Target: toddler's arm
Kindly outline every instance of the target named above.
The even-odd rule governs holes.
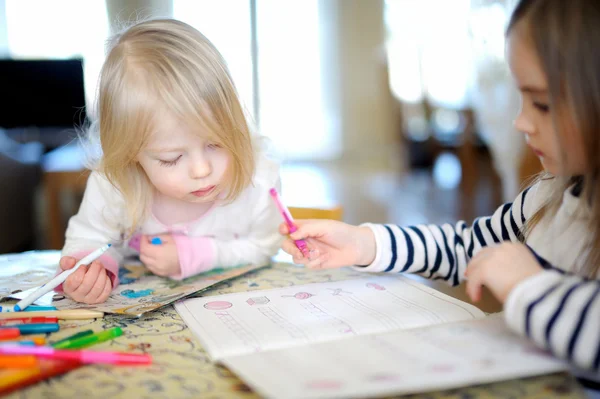
[[[66,240],[61,255],[80,259],[100,247],[110,242],[115,243],[121,240],[122,198],[116,189],[104,178],[94,171],[89,178],[81,205],[77,214],[70,219],[66,233]],[[112,248],[97,259],[107,271],[114,288],[118,283],[118,270],[122,257],[116,248]]]

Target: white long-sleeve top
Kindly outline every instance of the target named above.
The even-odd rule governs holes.
[[[91,173],[79,211],[70,219],[66,234],[66,242],[61,254],[79,258],[105,244],[111,242],[114,246],[100,259],[111,275],[114,288],[118,283],[118,269],[126,256],[135,254],[135,248],[139,249],[139,235],[172,234],[177,247],[182,274],[170,277],[183,278],[217,267],[231,267],[244,264],[266,265],[279,248],[282,238],[278,231],[278,226],[282,219],[269,194],[269,189],[273,187],[280,188],[279,165],[261,155],[252,183],[231,203],[217,203],[201,217],[188,222],[171,225],[162,224],[152,213],[140,224],[136,235],[127,241],[126,210],[123,195],[103,176],[96,172]]]
[[[544,271],[523,281],[512,290],[504,306],[504,312],[507,323],[514,331],[533,340],[540,347],[549,350],[557,356],[567,360],[576,367],[590,372],[589,377],[600,381],[600,280],[582,278],[586,251],[591,239],[586,226],[588,219],[585,206],[570,188],[563,195],[563,201],[556,215],[548,215],[537,224],[527,239],[526,244],[531,248]],[[403,228],[393,225],[367,224],[375,234],[377,249],[376,258],[372,264],[357,270],[373,272],[401,272],[416,273],[428,278],[443,280],[453,285],[461,284],[469,260],[483,247],[506,241],[518,242],[519,231],[527,220],[540,206],[549,193],[549,181],[542,181],[519,194],[513,203],[504,204],[490,217],[477,218],[469,228],[463,221],[453,225],[423,225]]]

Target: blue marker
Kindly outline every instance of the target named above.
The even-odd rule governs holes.
[[[16,328],[20,330],[21,335],[50,333],[59,331],[60,328],[58,323],[40,323],[38,324],[23,324],[11,325],[7,327],[0,327],[1,328]]]
[[[59,310],[55,307],[51,306],[42,306],[34,305],[30,305],[25,309],[24,310],[25,312],[34,311],[55,311]]]
[[[19,341],[16,341],[16,344],[26,346],[36,346],[36,343],[34,341],[30,340],[23,340]]]
[[[153,239],[152,237],[151,244],[154,245],[161,245],[162,243],[162,239],[161,241],[160,237],[154,237]]]

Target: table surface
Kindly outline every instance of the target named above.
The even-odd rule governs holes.
[[[146,352],[152,354],[154,361],[152,366],[132,367],[123,367],[96,365],[86,366],[8,395],[10,399],[43,398],[153,398],[258,398],[242,381],[223,367],[214,365],[173,307],[169,306],[138,319],[129,319],[113,316],[95,320],[61,321],[61,331],[51,336],[53,341],[73,334],[79,330],[92,328],[96,331],[118,326],[123,329],[124,335],[115,340],[94,346],[93,350],[104,350]],[[508,381],[440,392],[407,396],[411,398],[571,398],[585,398],[583,392],[574,378],[565,373],[560,373],[538,377]],[[282,263],[272,266],[220,284],[202,295],[210,295],[259,290],[296,285],[364,277],[364,274],[348,268],[344,269],[313,271]]]

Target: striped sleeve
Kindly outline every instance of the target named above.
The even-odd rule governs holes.
[[[600,281],[583,279],[577,276],[560,274],[555,271],[545,271],[523,281],[512,290],[505,304],[505,317],[508,325],[517,332],[532,339],[539,347],[549,350],[556,356],[566,360],[578,368],[591,372],[596,378],[600,377]]]
[[[443,280],[452,285],[459,285],[463,280],[467,263],[483,247],[504,241],[519,242],[520,230],[526,220],[530,201],[529,188],[519,194],[513,203],[507,203],[498,208],[492,216],[477,218],[469,228],[463,220],[455,224],[433,225],[422,225],[406,227],[392,225],[364,224],[373,231],[376,241],[376,257],[372,264],[365,266],[357,266],[356,269],[367,272],[415,273],[436,280]]]

